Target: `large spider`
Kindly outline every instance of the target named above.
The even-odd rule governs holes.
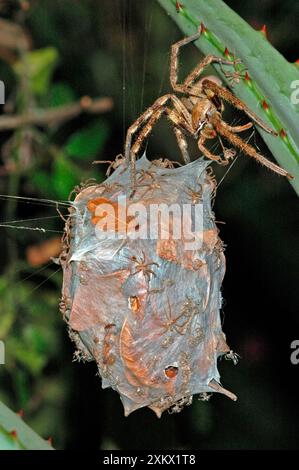
[[[149,135],[153,127],[164,113],[173,124],[173,128],[184,162],[189,164],[190,160],[187,148],[187,143],[185,135],[189,135],[196,139],[200,150],[204,156],[221,164],[228,164],[230,158],[234,158],[234,153],[224,153],[223,157],[213,154],[205,145],[206,140],[221,136],[234,146],[278,174],[292,178],[290,174],[258,153],[255,148],[244,141],[236,134],[249,129],[253,126],[252,122],[239,126],[231,126],[221,119],[224,108],[222,99],[230,103],[238,109],[243,111],[257,124],[268,133],[277,136],[276,132],[270,128],[252,111],[240,100],[225,88],[208,78],[198,79],[205,68],[213,63],[232,65],[235,63],[213,55],[206,56],[187,77],[182,84],[178,84],[178,55],[181,47],[200,38],[201,31],[193,35],[185,38],[172,45],[171,49],[170,82],[173,90],[186,96],[180,99],[174,94],[167,94],[157,99],[128,129],[125,144],[125,157],[131,171],[131,185],[134,194],[136,187],[136,170],[135,163],[137,154],[143,142]],[[133,137],[141,127],[142,128],[137,136],[133,143]],[[172,103],[172,107],[167,106]]]

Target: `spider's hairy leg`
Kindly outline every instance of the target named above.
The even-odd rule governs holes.
[[[201,35],[201,31],[198,31],[198,32],[175,43],[171,46],[170,72],[170,81],[172,88],[176,91],[181,91],[181,85],[177,84],[178,78],[178,60],[179,52],[180,48],[198,39]]]
[[[163,106],[167,101],[169,99],[169,95],[166,95],[159,98],[143,113],[138,117],[132,125],[128,128],[126,136],[125,147],[125,159],[128,166],[130,166],[131,178],[131,188],[134,194],[136,188],[136,162],[135,155],[131,151],[132,140],[133,136],[141,126],[145,124],[151,117],[159,107]]]
[[[159,120],[165,109],[164,106],[162,106],[156,110],[152,115],[148,121],[138,135],[132,147],[131,148],[131,154],[133,154],[135,158],[143,142],[149,135],[157,121]]]
[[[137,154],[141,146],[143,141],[150,133],[152,129],[155,124],[159,119],[163,113],[166,113],[172,122],[178,125],[182,125],[187,128],[188,132],[193,132],[192,127],[191,115],[183,103],[174,95],[164,95],[168,97],[154,112],[143,129],[137,137],[134,144],[131,149],[131,153]],[[175,110],[172,110],[164,105],[170,99],[173,103]],[[182,150],[183,156],[184,154]]]
[[[221,158],[221,156],[213,154],[204,146],[206,139],[204,136],[200,136],[199,140],[198,141],[198,147],[205,157],[222,165],[226,165],[229,163],[228,160],[224,159]]]
[[[198,39],[201,35],[201,29],[198,32],[177,42],[171,46],[170,73],[170,81],[172,88],[176,91],[181,92],[185,92],[187,87],[191,85],[201,74],[204,69],[210,64],[214,62],[219,64],[228,65],[234,65],[234,62],[216,56],[210,55],[205,57],[195,69],[190,73],[182,84],[178,84],[178,61],[180,49],[184,46]]]
[[[184,88],[184,90],[191,87],[193,83],[197,80],[207,66],[211,65],[213,63],[224,65],[234,65],[234,62],[222,58],[217,56],[212,55],[208,55],[202,60],[186,78],[183,84]]]
[[[164,108],[167,101],[171,100],[174,106],[177,110],[179,115],[182,115],[182,119],[186,121],[186,125],[191,127],[191,117],[189,112],[182,102],[173,94],[166,94],[155,101],[153,105],[148,108],[129,128],[127,132],[125,146],[125,158],[128,165],[130,165],[131,175],[131,187],[134,194],[136,187],[136,154],[131,151],[132,142],[133,136],[139,128],[147,123],[154,113],[156,113],[160,108]],[[152,130],[149,126],[148,133]]]
[[[244,141],[239,137],[230,131],[226,123],[219,118],[213,118],[213,124],[217,132],[223,136],[227,140],[246,154],[255,159],[263,165],[267,167],[279,175],[288,177],[288,178],[292,179],[292,176],[288,172],[277,165],[270,161],[262,155],[257,152],[254,147]]]
[[[253,127],[253,123],[251,122],[248,123],[240,126],[230,126],[227,124],[226,126],[228,130],[234,133],[239,133],[247,130]]]
[[[177,139],[178,145],[182,154],[183,159],[186,164],[190,162],[190,158],[187,149],[187,143],[184,135],[181,130],[178,126],[184,127],[189,133],[193,132],[188,122],[185,121],[184,117],[180,115],[177,111],[164,106],[162,106],[156,110],[147,123],[143,128],[140,133],[137,137],[134,144],[131,149],[131,153],[134,154],[134,158],[135,158],[145,138],[147,138],[156,122],[159,120],[162,114],[166,114],[171,122],[175,125],[174,129],[175,135]]]
[[[174,91],[181,92],[187,92],[190,87],[194,82],[202,73],[207,66],[213,63],[217,63],[223,65],[234,65],[234,62],[227,60],[217,56],[211,55],[206,56],[194,69],[186,78],[182,84],[178,84],[178,55],[180,47],[181,47],[199,38],[200,32],[194,35],[186,38],[179,42],[174,44],[171,49],[170,81],[172,87]]]
[[[274,130],[269,127],[252,111],[239,99],[235,96],[228,90],[224,88],[209,80],[204,79],[202,83],[202,86],[208,97],[208,92],[211,91],[221,98],[230,103],[238,109],[244,112],[264,130],[268,133],[277,136],[277,134]]]
[[[178,145],[182,154],[183,159],[185,163],[186,164],[190,163],[190,157],[188,151],[188,146],[187,141],[183,133],[179,127],[175,126],[174,128],[174,132],[177,140]]]
[[[190,157],[188,151],[188,146],[187,141],[184,134],[183,135],[182,129],[185,129],[191,136],[195,137],[191,122],[185,120],[183,116],[182,117],[176,109],[172,109],[166,108],[165,111],[170,121],[174,124],[174,128],[173,128],[177,141],[180,150],[183,158],[183,160],[186,164],[190,163]]]

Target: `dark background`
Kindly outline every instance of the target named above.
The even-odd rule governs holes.
[[[124,419],[120,399],[113,390],[103,390],[94,364],[72,363],[73,348],[58,310],[61,275],[50,266],[40,273],[26,264],[26,248],[48,237],[39,233],[0,229],[2,274],[0,292],[3,313],[0,334],[7,343],[7,366],[0,366],[0,396],[13,410],[24,409],[25,420],[44,437],[53,436],[54,447],[68,449],[290,449],[299,448],[298,389],[299,366],[290,363],[290,343],[299,337],[298,300],[298,213],[297,196],[287,181],[273,174],[241,155],[219,188],[215,205],[216,219],[226,222],[221,227],[221,237],[226,245],[227,270],[223,286],[223,307],[224,327],[230,346],[242,356],[237,367],[223,360],[219,365],[223,384],[239,396],[236,403],[216,394],[207,404],[197,401],[177,415],[164,414],[159,421],[149,409],[140,410]],[[98,119],[104,136],[95,154],[90,152],[71,163],[74,182],[79,183],[82,174],[103,179],[103,166],[89,168],[94,159],[109,160],[122,151],[124,130],[158,96],[168,89],[168,58],[170,45],[181,37],[181,33],[155,1],[117,0],[54,1],[35,0],[29,10],[20,14],[18,2],[0,2],[2,17],[22,24],[30,35],[33,50],[53,46],[60,55],[47,95],[35,99],[41,107],[49,105],[49,99],[62,83],[62,95],[72,92],[74,96],[111,96],[114,101],[114,109]],[[1,176],[1,194],[67,199],[63,191],[57,192],[58,179],[49,149],[52,144],[65,155],[65,142],[75,133],[92,125],[96,117],[83,115],[56,129],[40,130],[41,142],[31,141],[29,164],[24,169],[20,153],[13,156],[19,177],[17,183],[11,172]],[[225,2],[258,30],[267,23],[269,40],[291,63],[298,59],[298,33],[299,2],[292,0],[246,0]],[[154,130],[147,151],[150,157],[180,158],[168,124],[163,123]],[[52,216],[56,212],[51,208],[2,201],[2,220]],[[7,97],[15,103],[19,85],[7,61],[1,58],[0,72],[7,85]],[[191,46],[181,60],[184,74],[200,59],[199,51]],[[40,220],[39,226],[62,230],[62,223]],[[226,120],[245,122],[242,116],[228,109]],[[254,142],[266,156],[272,158],[256,132]],[[14,350],[28,350],[26,341],[30,342],[31,354],[26,360]],[[2,148],[16,133],[1,133]],[[225,171],[214,167],[219,180]],[[46,186],[38,175],[48,174]],[[3,166],[7,161],[7,151],[3,158]],[[72,173],[66,165],[66,173]]]

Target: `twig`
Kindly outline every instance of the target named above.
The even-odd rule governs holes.
[[[0,117],[0,131],[10,130],[33,124],[35,125],[46,126],[56,124],[60,124],[64,121],[74,118],[84,112],[94,114],[98,114],[110,111],[113,107],[113,100],[108,97],[93,99],[85,95],[79,102],[69,105],[56,107],[52,109],[36,109],[27,114],[15,115],[6,115]]]
[[[24,29],[19,25],[10,21],[0,18],[0,43],[2,48],[6,48],[12,50],[19,50],[20,48],[28,50],[30,47],[30,40],[29,35],[27,35]]]

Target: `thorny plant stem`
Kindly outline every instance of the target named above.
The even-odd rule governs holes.
[[[53,450],[53,448],[49,442],[43,439],[38,435],[16,414],[7,407],[7,406],[0,402],[0,434],[4,435],[8,439],[14,440],[20,449],[33,450]]]

